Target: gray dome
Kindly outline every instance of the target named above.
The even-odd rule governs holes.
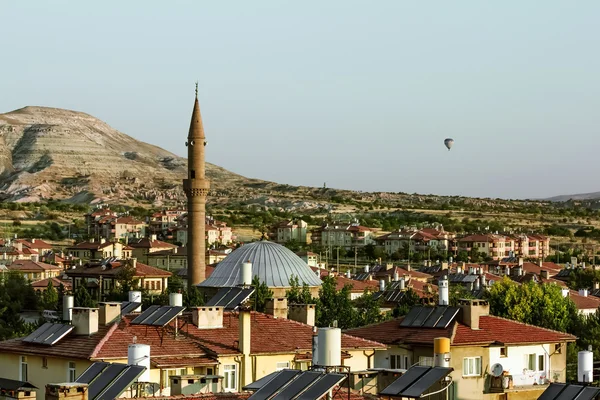
[[[283,246],[269,241],[258,241],[240,247],[232,252],[223,260],[219,263],[208,279],[196,285],[200,287],[231,287],[240,284],[240,272],[242,264],[249,260],[252,264],[252,276],[258,276],[261,282],[265,282],[270,287],[291,287],[290,278],[294,276],[298,278],[300,285],[305,283],[309,286],[320,286],[322,282],[305,262],[290,250]]]

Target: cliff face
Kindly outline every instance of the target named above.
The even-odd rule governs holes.
[[[157,204],[164,202],[180,202],[185,200],[180,181],[186,176],[187,160],[158,147],[137,140],[112,128],[101,120],[84,113],[61,109],[41,107],[26,107],[4,114],[0,114],[0,199],[12,201],[37,201],[50,198],[84,202],[148,200]],[[234,185],[243,184],[250,180],[211,164],[207,164],[207,173],[215,192],[226,191]],[[186,132],[181,132],[181,141],[185,140]]]

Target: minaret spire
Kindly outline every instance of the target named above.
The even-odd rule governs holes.
[[[192,287],[205,280],[206,261],[205,226],[206,211],[205,206],[210,184],[205,175],[205,147],[206,143],[198,99],[198,82],[195,84],[195,100],[186,145],[188,149],[188,176],[183,183],[188,202],[188,250],[187,254],[188,268],[188,286]]]

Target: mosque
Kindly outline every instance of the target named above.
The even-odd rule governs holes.
[[[284,297],[291,286],[292,277],[297,278],[300,285],[307,284],[313,296],[317,297],[322,281],[301,258],[282,245],[263,240],[245,245],[235,250],[219,263],[209,278],[205,279],[206,268],[204,232],[205,216],[205,206],[210,184],[205,175],[205,150],[206,142],[198,100],[198,92],[196,84],[196,96],[186,145],[188,149],[188,176],[183,183],[188,202],[188,269],[188,285],[200,287],[206,298],[212,297],[220,288],[237,286],[240,282],[240,272],[242,264],[248,261],[252,263],[252,275],[256,276],[272,290],[274,297]]]

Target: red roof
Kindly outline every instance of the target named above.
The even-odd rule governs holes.
[[[85,276],[89,277],[102,276],[115,276],[119,273],[123,260],[119,260],[114,262],[106,264],[105,266],[97,264],[78,266],[74,269],[70,269],[66,271],[68,276]],[[168,277],[173,276],[171,272],[167,271],[138,262],[136,262],[135,275],[137,277]]]
[[[585,296],[580,295],[577,291],[573,290],[569,290],[569,297],[575,304],[578,310],[582,310],[597,309],[600,305],[600,298],[591,295]]]
[[[46,242],[40,239],[36,239],[34,238],[29,240],[19,239],[15,239],[14,242],[21,243],[25,247],[27,247],[31,249],[41,250],[45,249],[50,250],[52,249],[52,246]]]
[[[37,262],[30,260],[16,260],[6,267],[10,270],[24,272],[28,272],[30,271],[35,272],[55,270],[62,270],[62,268],[57,266],[41,262]]]
[[[48,285],[48,282],[51,281],[52,282],[52,286],[57,290],[60,286],[62,284],[66,290],[71,290],[72,286],[72,283],[68,280],[61,280],[55,277],[51,277],[53,278],[49,278],[37,281],[32,283],[32,287],[35,289],[40,290],[46,289]]]
[[[437,337],[447,337],[451,339],[452,345],[488,345],[492,343],[513,344],[551,343],[576,340],[575,336],[569,334],[522,323],[494,316],[481,316],[479,322],[479,329],[475,331],[457,319],[446,328],[400,327],[402,318],[355,329],[347,330],[350,334],[390,345],[403,343],[408,344],[422,344],[433,345],[433,339]]]
[[[149,238],[142,238],[136,241],[131,241],[128,243],[130,247],[135,248],[143,248],[147,249],[154,248],[167,248],[165,249],[173,248],[177,248],[177,246],[173,244],[165,242],[158,240],[152,240]]]
[[[336,290],[340,291],[347,285],[353,286],[351,292],[358,292],[362,293],[366,289],[373,291],[378,290],[379,284],[377,280],[367,281],[369,280],[361,281],[347,278],[346,276],[339,274],[341,275],[336,275]],[[325,269],[320,269],[320,277],[323,278],[326,276],[331,275],[329,271]],[[318,269],[315,267],[310,267],[314,272]]]

